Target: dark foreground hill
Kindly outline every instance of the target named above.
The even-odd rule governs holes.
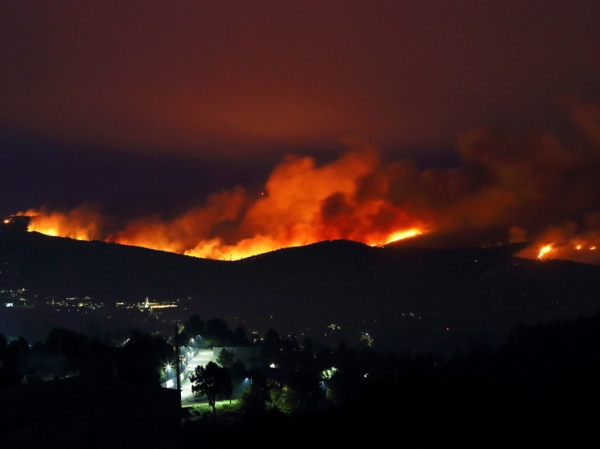
[[[300,340],[310,337],[332,343],[343,340],[353,344],[360,340],[365,344],[372,339],[373,348],[421,351],[446,351],[471,341],[495,343],[506,340],[509,331],[520,323],[528,325],[585,314],[590,315],[600,310],[600,267],[555,260],[544,261],[520,259],[511,256],[519,247],[459,250],[433,250],[396,247],[376,248],[350,241],[328,241],[302,247],[285,249],[239,261],[230,262],[206,260],[139,248],[99,242],[84,242],[32,233],[0,234],[0,290],[26,289],[30,296],[37,295],[37,300],[87,296],[104,303],[108,315],[116,302],[142,302],[147,296],[152,300],[179,300],[176,314],[184,321],[194,312],[204,318],[222,317],[233,327],[239,325],[264,333],[270,326],[283,333],[295,333]],[[28,310],[28,320],[51,320],[40,307]],[[0,326],[11,321],[8,309],[0,309]],[[74,312],[71,319],[76,329],[82,323]],[[152,326],[151,320],[135,323],[137,327]]]

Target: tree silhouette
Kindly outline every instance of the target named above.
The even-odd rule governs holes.
[[[229,369],[234,362],[235,356],[233,350],[229,350],[225,348],[223,348],[217,357],[217,363],[221,366]]]
[[[270,387],[269,382],[273,381],[268,380],[265,373],[262,370],[254,369],[247,374],[251,380],[250,388],[243,393],[241,399],[241,405],[243,410],[260,411],[265,411],[270,404],[271,398]]]
[[[205,331],[203,336],[208,347],[217,346],[225,346],[227,342],[231,339],[232,333],[229,329],[227,323],[223,320],[219,318],[209,320],[206,324]]]
[[[192,392],[207,396],[208,404],[212,407],[214,416],[216,419],[216,409],[215,404],[218,397],[222,396],[227,398],[231,397],[233,389],[231,379],[228,368],[222,367],[213,362],[209,362],[205,367],[201,366],[197,366],[194,373],[191,374],[189,378],[192,383]]]
[[[243,326],[238,326],[234,331],[232,335],[231,342],[231,344],[235,346],[239,346],[248,345],[249,343],[248,339],[246,337],[246,332]]]
[[[184,330],[186,334],[193,338],[199,335],[204,334],[205,330],[205,323],[201,320],[199,316],[195,314],[190,317],[187,323],[184,324]]]
[[[150,384],[159,385],[161,378],[160,371],[163,366],[164,360],[172,360],[176,359],[176,355],[171,345],[161,336],[155,336],[135,331],[131,336],[119,356],[117,362],[119,373],[118,377],[122,380],[133,383],[140,384]]]

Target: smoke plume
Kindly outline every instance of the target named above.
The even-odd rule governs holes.
[[[69,211],[41,209],[20,212],[34,217],[29,230],[80,239],[97,239],[216,259],[236,259],[284,247],[302,245],[329,239],[349,239],[375,245],[421,234],[414,244],[442,246],[487,245],[527,240],[535,243],[521,254],[526,257],[563,258],[585,262],[600,263],[600,191],[600,108],[573,98],[563,100],[578,136],[567,145],[552,133],[537,132],[519,135],[508,135],[481,128],[469,130],[458,137],[457,148],[462,166],[448,169],[429,168],[421,170],[410,160],[383,162],[377,149],[365,144],[354,145],[332,162],[318,166],[313,158],[289,155],[273,170],[260,195],[251,194],[241,186],[212,194],[201,204],[174,218],[166,219],[156,216],[140,217],[120,227],[93,206],[86,204]]]

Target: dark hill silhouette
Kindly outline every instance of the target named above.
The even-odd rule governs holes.
[[[469,341],[497,343],[505,340],[510,330],[520,323],[528,325],[573,317],[581,313],[590,315],[600,310],[600,267],[555,260],[540,261],[515,258],[512,254],[522,248],[518,245],[491,248],[442,250],[407,248],[395,244],[382,248],[346,241],[327,241],[301,247],[284,249],[234,262],[206,260],[146,249],[99,242],[84,242],[32,233],[10,234],[0,234],[0,288],[25,288],[36,293],[38,298],[88,295],[109,305],[118,301],[141,302],[147,296],[154,300],[180,300],[177,311],[183,321],[195,312],[204,318],[221,317],[233,327],[243,325],[249,330],[266,331],[270,326],[284,333],[296,333],[300,341],[308,336],[331,343],[344,340],[353,344],[366,332],[374,339],[374,348],[402,350],[440,351],[466,345]],[[341,328],[332,330],[331,323]]]
[[[12,286],[17,288],[23,286],[57,296],[86,294],[114,302],[126,298],[152,295],[157,297],[187,294],[191,279],[199,273],[213,273],[223,262],[188,257],[170,253],[96,241],[85,242],[66,238],[50,237],[35,232],[25,233],[0,235],[0,261],[15,267],[18,272],[11,282]],[[182,282],[185,287],[178,289]]]

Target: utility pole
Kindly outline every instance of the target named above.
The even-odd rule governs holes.
[[[175,327],[175,335],[176,357],[176,377],[177,381],[176,385],[180,396],[180,404],[181,402],[181,378],[180,380],[181,365],[180,352],[178,332],[179,332],[179,324],[180,323],[176,322]]]

